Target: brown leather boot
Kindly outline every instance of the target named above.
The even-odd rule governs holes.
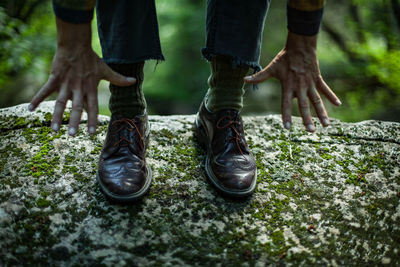
[[[229,109],[213,112],[208,111],[203,101],[197,114],[195,124],[195,133],[199,142],[207,150],[207,155],[205,165],[205,171],[207,176],[213,185],[223,194],[233,197],[244,197],[252,194],[256,186],[256,163],[247,145],[244,134],[242,118],[237,110]]]
[[[146,147],[148,143],[149,130],[147,114],[136,116],[132,119],[125,118],[117,115],[111,117],[106,138],[99,161],[98,168],[97,180],[101,189],[106,197],[117,202],[127,202],[137,200],[147,193],[151,183],[152,178],[151,169],[146,163],[145,157]]]

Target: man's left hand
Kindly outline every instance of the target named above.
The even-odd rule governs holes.
[[[285,46],[271,62],[267,67],[255,74],[244,78],[245,82],[256,84],[271,78],[275,78],[280,81],[282,88],[282,100],[281,104],[283,125],[286,129],[290,129],[291,125],[292,101],[297,96],[299,109],[305,126],[308,132],[315,132],[315,127],[312,119],[308,100],[311,102],[324,128],[330,124],[327,113],[319,93],[324,94],[332,103],[338,106],[341,105],[340,100],[324,81],[320,73],[316,49],[317,43],[317,35],[313,36],[308,36],[300,35],[289,32]]]

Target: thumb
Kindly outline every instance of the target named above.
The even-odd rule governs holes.
[[[272,76],[272,72],[270,67],[267,67],[262,70],[261,71],[249,76],[244,77],[244,80],[246,83],[255,84],[262,82],[271,78]]]
[[[108,81],[113,84],[119,86],[128,86],[136,83],[136,79],[132,77],[127,77],[120,74],[114,71],[109,67],[106,65],[104,65],[105,70],[104,71],[104,77],[103,79]]]

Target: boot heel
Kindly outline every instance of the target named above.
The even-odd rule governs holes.
[[[196,117],[195,122],[195,128],[194,135],[200,145],[203,149],[206,149],[207,145],[206,144],[206,135],[205,130],[203,126],[198,119],[198,117]]]

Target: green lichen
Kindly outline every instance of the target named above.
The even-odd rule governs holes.
[[[285,160],[298,162],[301,158],[302,153],[301,147],[297,144],[293,142],[287,141],[283,141],[278,143],[274,144],[275,148],[281,152],[280,158],[279,159],[283,161]]]
[[[283,233],[283,231],[280,230],[272,232],[271,237],[272,241],[272,245],[276,248],[274,252],[275,255],[280,255],[287,249],[285,245],[285,239]]]
[[[290,133],[282,132],[277,120],[259,120],[275,126],[272,131],[265,130],[254,122],[248,130],[249,142],[254,153],[258,170],[258,187],[252,198],[237,200],[221,197],[212,186],[207,183],[203,168],[205,153],[190,134],[191,124],[184,122],[178,129],[151,131],[152,142],[148,149],[148,159],[153,171],[153,181],[149,194],[141,201],[127,206],[107,202],[95,182],[96,164],[103,140],[97,136],[87,137],[83,146],[79,139],[67,139],[63,136],[58,137],[57,146],[69,145],[68,153],[57,155],[53,154],[55,143],[51,131],[35,129],[2,132],[2,140],[11,140],[7,148],[2,148],[0,158],[0,199],[3,210],[15,204],[24,206],[18,214],[10,213],[13,219],[4,229],[11,229],[16,238],[11,241],[5,236],[6,251],[1,256],[11,255],[20,261],[40,265],[106,265],[139,265],[143,262],[148,265],[205,265],[216,266],[301,265],[308,266],[331,265],[334,259],[338,265],[380,265],[383,256],[391,258],[391,264],[397,265],[396,254],[391,248],[397,247],[399,230],[391,216],[396,212],[399,196],[391,194],[380,198],[378,194],[387,194],[379,186],[391,186],[389,191],[397,189],[394,185],[400,184],[400,178],[392,175],[398,171],[396,147],[389,152],[387,144],[352,139],[350,145],[341,137],[333,136],[328,143],[299,139],[302,132],[292,129]],[[26,170],[26,163],[18,171],[19,162],[54,165],[50,160],[58,155],[53,174],[44,172],[36,178]],[[378,174],[381,181],[368,184],[361,179],[356,186],[342,182],[353,174],[365,178],[370,173]],[[28,149],[24,149],[11,138],[16,132],[28,141]],[[341,193],[352,187],[357,194],[347,196]],[[330,234],[329,227],[339,230],[334,234]],[[370,250],[363,249],[363,242],[367,242]],[[18,155],[18,160],[9,160],[11,155]],[[304,247],[302,253],[291,249]],[[267,240],[261,241],[260,235],[265,235]],[[98,130],[105,134],[106,126]],[[267,135],[269,140],[260,140]],[[96,255],[108,252],[106,256]],[[336,205],[333,199],[341,203]]]
[[[52,114],[50,112],[46,112],[44,115],[44,118],[45,122],[50,122],[52,118]]]
[[[44,198],[40,198],[36,201],[36,205],[40,208],[43,208],[48,207],[51,203],[52,202]]]
[[[16,117],[14,121],[13,126],[15,128],[19,128],[23,127],[27,125],[27,120],[26,122],[25,118],[21,117]]]
[[[101,144],[97,144],[90,153],[90,154],[95,155],[99,155],[102,149],[102,145]]]
[[[60,137],[66,130],[61,130],[58,134],[54,134],[49,127],[44,126],[39,128],[26,128],[22,133],[26,140],[32,142],[35,140],[41,144],[39,150],[30,160],[26,167],[29,172],[34,178],[38,178],[42,176],[46,176],[48,177],[54,175],[55,169],[59,162],[61,158],[57,155],[49,155],[49,152],[54,148],[52,144],[53,140]]]

